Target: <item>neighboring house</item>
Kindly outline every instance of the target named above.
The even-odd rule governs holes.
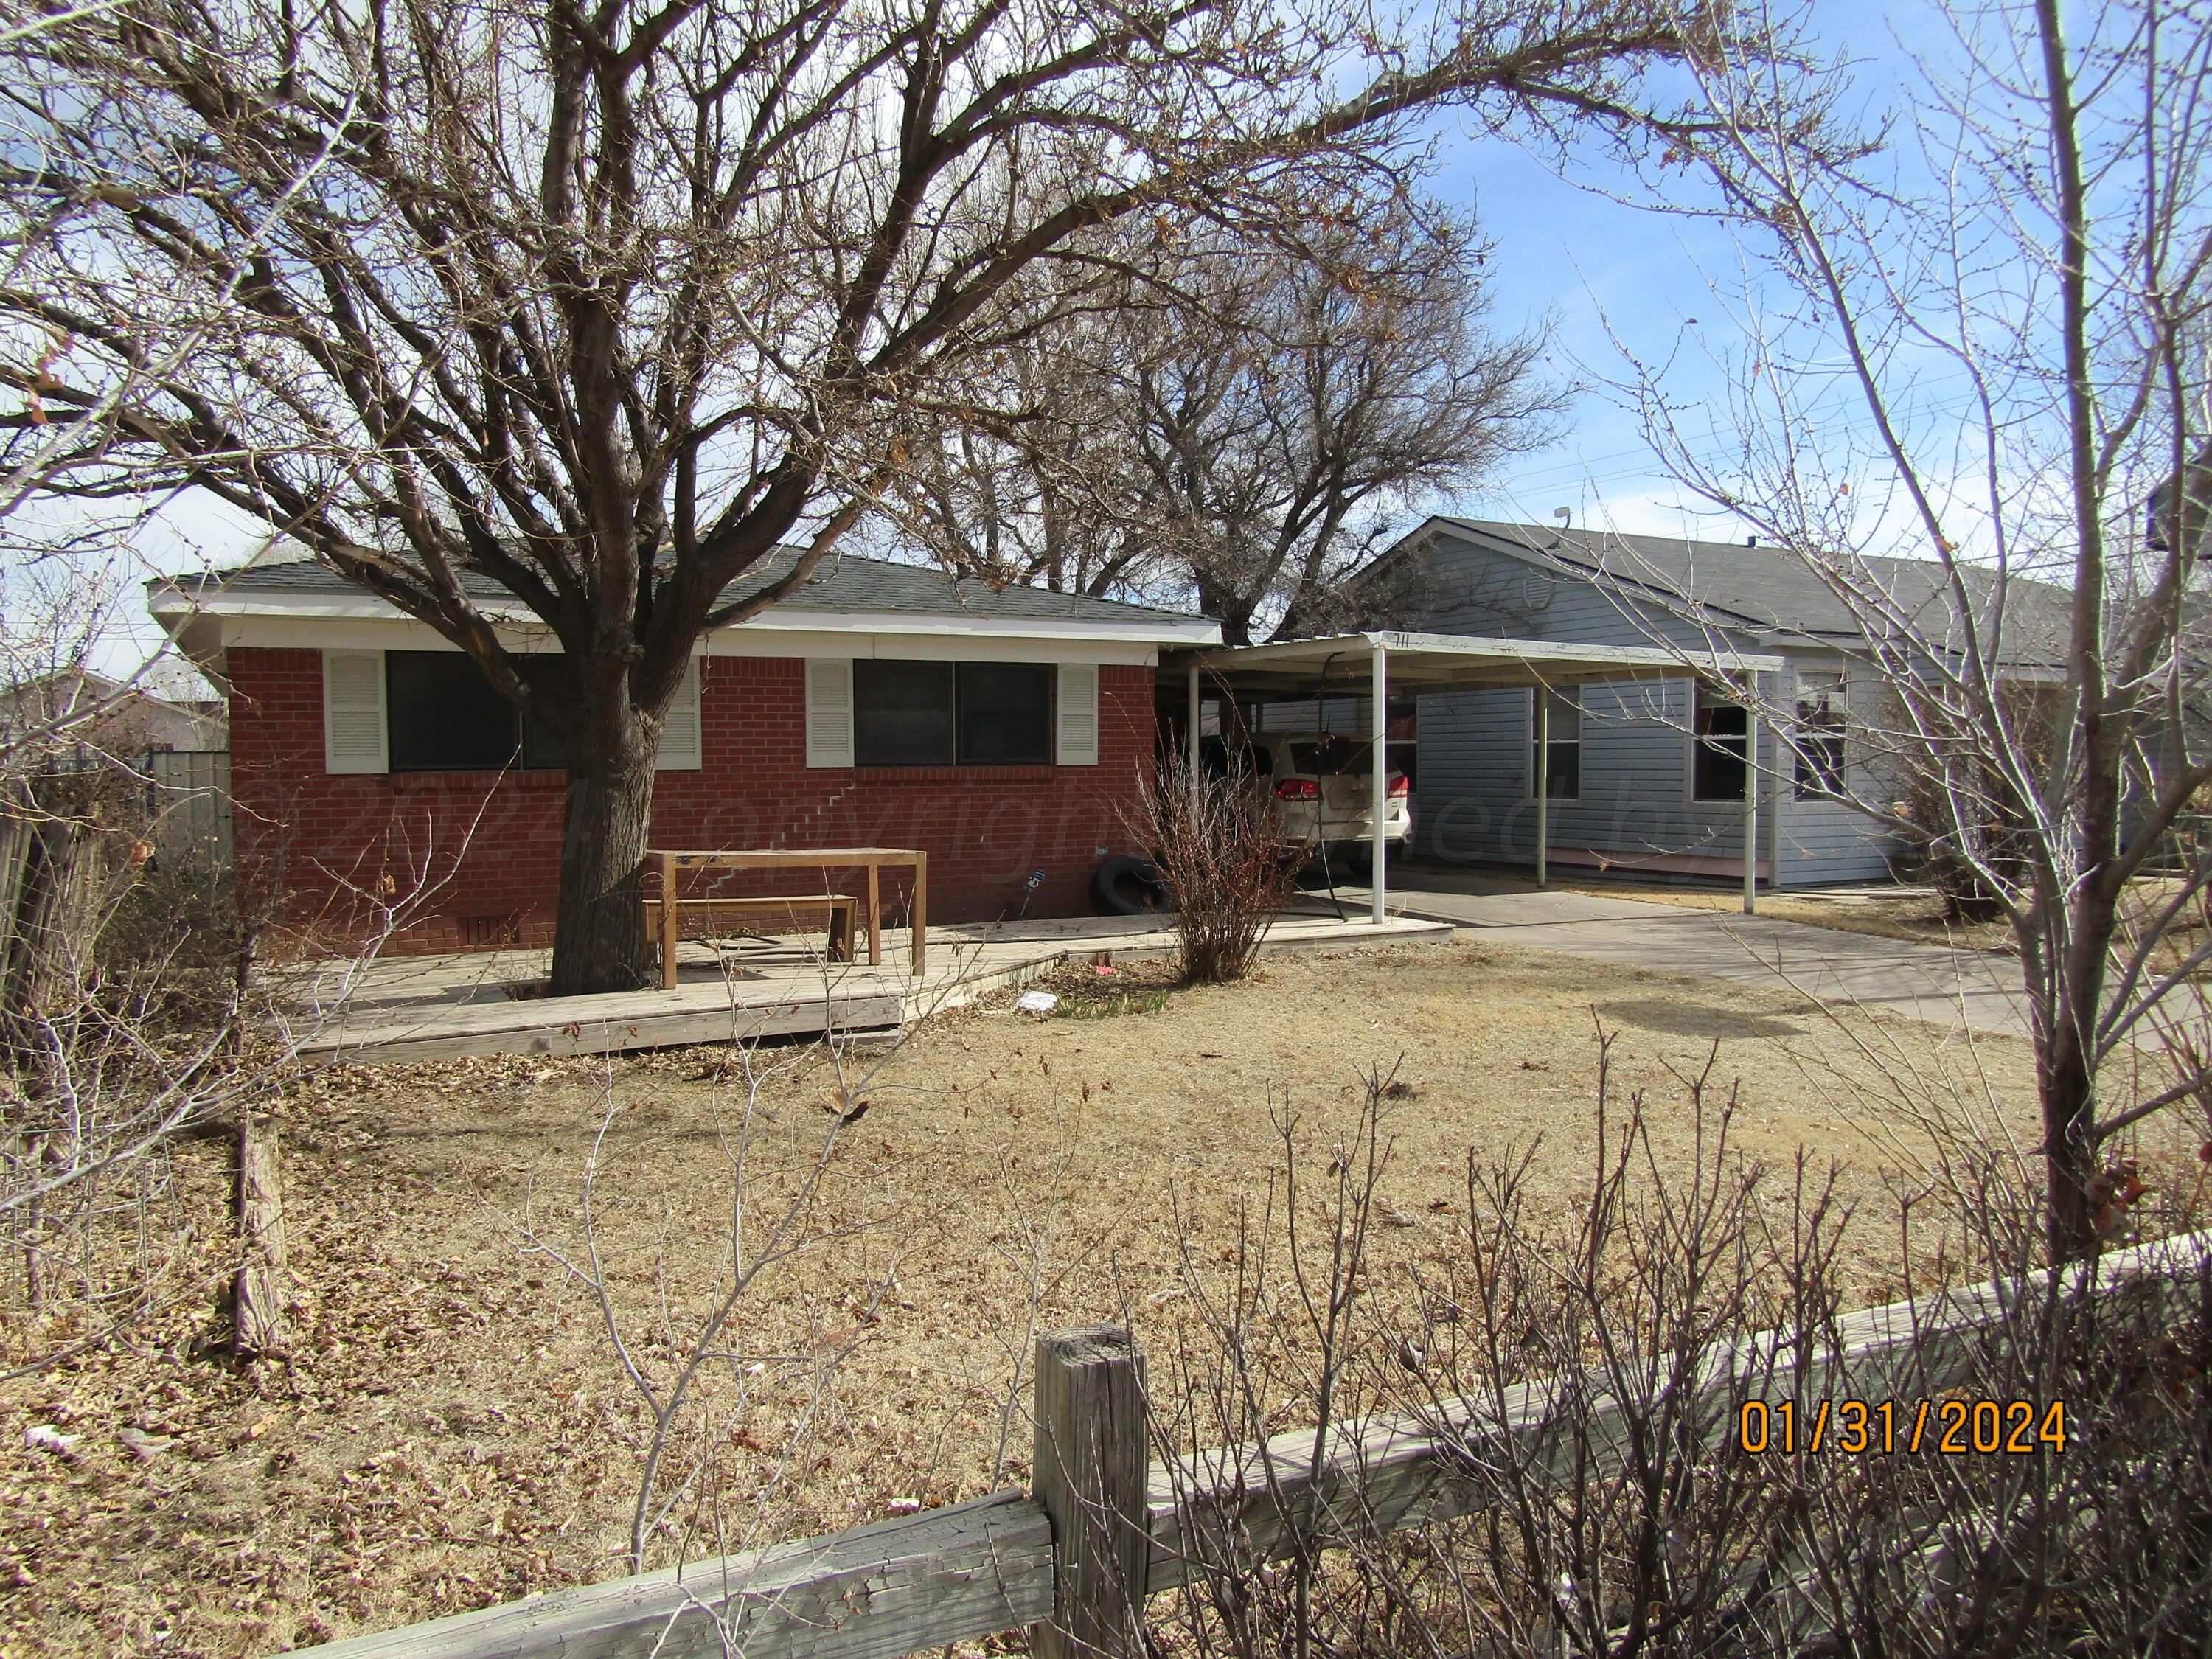
[[[1756,860],[1760,879],[1786,886],[1881,878],[1898,848],[1869,818],[1834,799],[1839,786],[1881,799],[1885,787],[1857,735],[1892,696],[1851,611],[1797,558],[1780,549],[1436,517],[1409,535],[1379,564],[1364,599],[1368,611],[1403,629],[1597,645],[1670,646],[1688,651],[1780,654],[1790,666],[1759,686],[1769,707],[1792,708],[1794,747],[1761,723]],[[1669,876],[1738,877],[1741,872],[1747,714],[1724,690],[1686,677],[1678,681],[1553,695],[1549,713],[1551,863]],[[1419,704],[1415,850],[1451,862],[1533,862],[1535,832],[1533,693],[1517,689],[1423,696]],[[2014,579],[1995,656],[2006,673],[2030,681],[2061,679],[2068,595],[2053,586]],[[1963,625],[1933,563],[1873,559],[1868,564],[1896,599],[1917,644],[1938,655],[1958,648]]]
[[[25,743],[79,763],[77,754],[110,756],[131,763],[150,752],[220,750],[226,744],[222,706],[169,699],[82,668],[71,668],[0,689],[0,744],[10,749]]]
[[[1154,763],[1154,668],[1162,647],[1218,641],[1212,622],[1133,605],[951,578],[936,570],[848,556],[830,558],[795,594],[750,619],[703,638],[663,738],[649,843],[685,848],[903,847],[928,852],[930,917],[956,920],[1082,912],[1097,861],[1129,846],[1121,817]],[[228,693],[237,850],[242,874],[276,884],[295,921],[336,937],[359,933],[375,902],[428,880],[435,887],[399,945],[419,949],[550,939],[566,779],[551,734],[528,728],[468,660],[431,629],[312,562],[273,562],[150,584],[149,607],[180,647]],[[503,589],[474,578],[478,599],[525,652],[546,633]],[[774,577],[774,566],[731,589],[727,599]]]

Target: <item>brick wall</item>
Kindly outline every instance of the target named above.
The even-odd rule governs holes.
[[[1153,673],[1149,668],[1104,666],[1100,672],[1100,764],[1091,767],[811,769],[805,765],[804,663],[797,659],[708,659],[702,664],[702,769],[658,774],[651,844],[704,848],[868,845],[921,848],[929,853],[929,909],[933,921],[985,920],[1015,910],[1031,871],[1047,873],[1028,910],[1033,917],[1085,914],[1098,848],[1128,850],[1118,817],[1153,752]],[[395,945],[424,951],[551,939],[565,785],[560,773],[330,775],[323,770],[322,674],[319,652],[234,647],[228,653],[235,827],[242,881],[289,925],[334,940],[374,927],[376,906],[408,900],[408,924]],[[720,891],[819,890],[818,874],[730,878]],[[899,920],[903,876],[886,872],[886,919]]]

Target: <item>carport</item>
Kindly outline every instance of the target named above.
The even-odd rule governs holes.
[[[1780,672],[1780,657],[1547,642],[1531,640],[1401,632],[1366,632],[1260,645],[1163,652],[1162,676],[1181,670],[1186,680],[1190,740],[1185,744],[1194,789],[1200,763],[1198,735],[1204,681],[1211,680],[1231,696],[1295,696],[1359,694],[1345,675],[1366,663],[1371,745],[1371,921],[1383,921],[1386,901],[1387,709],[1389,693],[1524,687],[1557,690],[1597,683],[1678,679],[1694,676],[1725,686],[1732,677]],[[1743,846],[1743,908],[1754,912],[1759,779],[1757,761],[1759,725],[1755,708],[1747,708]],[[1537,884],[1546,884],[1549,790],[1548,699],[1540,695],[1534,701]]]

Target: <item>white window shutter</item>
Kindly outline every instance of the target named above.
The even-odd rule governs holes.
[[[810,659],[806,664],[805,697],[806,765],[811,768],[850,768],[854,763],[853,664],[849,659]]]
[[[330,774],[382,774],[389,771],[384,653],[378,650],[326,650],[323,652],[326,772]]]
[[[702,764],[702,725],[701,699],[701,659],[695,655],[688,659],[684,675],[665,714],[662,738],[656,756],[656,770],[700,769]]]
[[[1094,664],[1061,664],[1058,670],[1056,753],[1059,765],[1089,766],[1098,764],[1098,666]]]

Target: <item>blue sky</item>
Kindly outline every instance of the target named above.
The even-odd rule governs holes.
[[[1624,373],[1623,347],[1646,362],[1671,360],[1666,386],[1683,428],[1694,434],[1706,421],[1701,405],[1713,399],[1716,437],[1727,441],[1723,381],[1713,360],[1741,345],[1743,307],[1768,311],[1795,298],[1775,292],[1759,264],[1767,246],[1717,221],[1633,204],[1651,199],[1650,187],[1625,169],[1588,156],[1564,177],[1511,142],[1439,128],[1439,164],[1431,188],[1444,201],[1472,210],[1492,244],[1492,322],[1503,331],[1537,329],[1547,341],[1546,368],[1571,395],[1558,441],[1507,465],[1494,481],[1457,503],[1467,513],[1547,524],[1565,506],[1578,525],[1722,539],[1741,537],[1747,527],[1682,489],[1658,465],[1637,419],[1604,384]],[[1840,112],[1872,127],[1905,111],[1923,58],[1939,65],[1959,51],[1950,24],[1935,0],[1891,0],[1877,4],[1812,0],[1809,26],[1816,57],[1842,58],[1849,83]],[[1948,363],[1930,360],[1913,386],[1896,389],[1923,417],[1963,408],[1963,388]],[[1912,186],[1930,183],[1905,123],[1873,167]],[[1864,428],[1867,418],[1850,388],[1838,381],[1821,400],[1840,430]],[[1693,193],[1696,179],[1676,173],[1668,189]],[[1796,333],[1792,343],[1823,358],[1821,346]]]
[[[1443,198],[1471,207],[1491,243],[1492,321],[1503,331],[1536,331],[1547,341],[1543,369],[1571,397],[1554,443],[1509,463],[1496,483],[1459,503],[1468,514],[1548,524],[1559,507],[1571,508],[1576,525],[1610,524],[1621,530],[1726,537],[1733,526],[1686,495],[1658,468],[1633,415],[1620,408],[1601,383],[1619,362],[1610,325],[1631,348],[1662,353],[1688,322],[1714,313],[1707,273],[1728,271],[1735,256],[1729,234],[1711,222],[1645,210],[1557,177],[1528,153],[1499,140],[1463,142],[1447,151],[1437,183]],[[1600,171],[1595,182],[1632,189],[1632,182]]]

